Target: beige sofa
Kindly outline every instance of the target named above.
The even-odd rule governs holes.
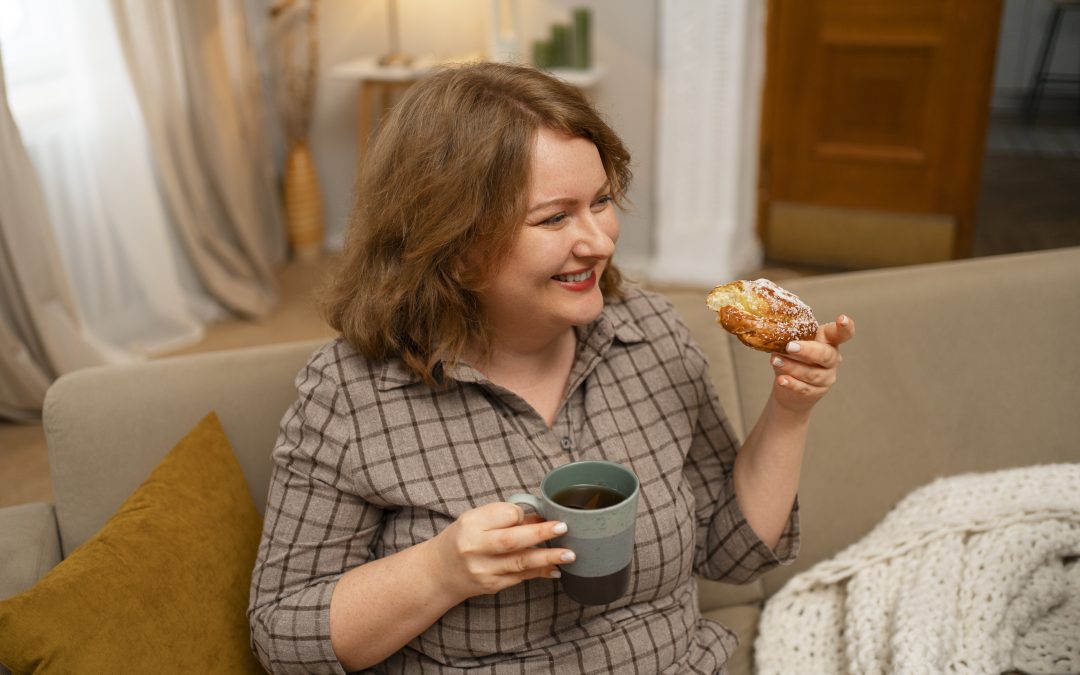
[[[740,633],[743,645],[730,667],[732,673],[751,673],[752,645],[762,602],[792,575],[832,555],[867,532],[893,504],[912,489],[944,474],[1080,459],[1080,350],[1072,343],[1080,334],[1080,248],[784,281],[813,306],[822,321],[844,311],[857,319],[858,338],[844,349],[845,361],[837,388],[819,405],[811,432],[801,488],[803,545],[799,561],[743,588],[702,582],[701,609]],[[209,410],[216,410],[239,458],[258,508],[263,509],[270,468],[268,457],[281,415],[294,398],[293,377],[317,343],[302,343],[166,359],[139,364],[84,370],[61,378],[49,391],[44,415],[56,505],[32,504],[0,510],[0,598],[26,588],[98,529],[174,443]],[[745,433],[768,394],[772,373],[765,356],[742,347],[716,326],[700,292],[670,293],[710,358],[717,389],[738,432]]]

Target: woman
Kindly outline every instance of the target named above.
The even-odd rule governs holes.
[[[736,643],[732,633],[698,615],[695,574],[741,583],[794,556],[798,534],[795,497],[810,408],[834,383],[839,345],[853,334],[851,320],[826,325],[815,340],[793,344],[777,369],[775,388],[758,422],[739,451],[709,381],[705,359],[666,299],[624,286],[611,260],[619,230],[616,210],[630,182],[629,156],[621,141],[575,89],[536,70],[484,63],[442,71],[414,85],[386,120],[364,170],[341,272],[328,295],[326,316],[343,337],[317,351],[297,379],[299,398],[283,419],[249,609],[255,653],[276,672],[514,672],[718,672]],[[555,579],[574,552],[542,545],[566,530],[562,524],[528,519],[506,496],[535,489],[547,471],[571,460],[600,458],[628,464],[642,481],[633,578],[628,594],[608,606],[581,606],[561,593]]]

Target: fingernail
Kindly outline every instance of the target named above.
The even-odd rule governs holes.
[[[567,532],[568,528],[567,524],[563,522],[558,522],[553,526],[552,531],[556,534],[563,534]]]
[[[801,346],[796,342],[789,342],[786,347],[786,351],[790,353],[797,353],[801,351]]]
[[[576,559],[576,555],[571,551],[567,551],[561,554],[560,559],[564,562],[571,562]]]
[[[560,571],[556,569],[549,573],[549,578],[554,578],[556,579],[561,577],[561,571]]]
[[[779,381],[780,386],[784,387],[788,387],[789,382],[787,378],[781,378]]]
[[[841,325],[847,325],[849,321],[848,317],[844,315],[841,315],[838,319],[838,323]]]
[[[773,365],[778,368],[782,366],[784,362],[779,358],[777,357],[773,359],[772,364]]]

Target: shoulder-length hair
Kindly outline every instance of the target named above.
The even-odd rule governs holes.
[[[363,164],[340,268],[322,298],[322,310],[330,325],[372,362],[397,357],[432,387],[444,382],[440,362],[454,363],[468,348],[485,353],[491,343],[476,295],[506,257],[526,218],[531,156],[535,135],[540,127],[590,140],[596,145],[616,204],[622,207],[631,177],[629,154],[621,140],[574,86],[529,67],[485,63],[445,68],[413,85],[385,118]],[[608,264],[599,283],[605,297],[620,297],[621,274],[615,265]]]

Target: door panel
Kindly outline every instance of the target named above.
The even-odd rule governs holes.
[[[920,262],[968,255],[990,99],[1001,0],[771,0],[770,5],[767,70],[763,121],[759,224],[768,254],[777,259],[855,267]],[[838,261],[834,255],[827,264],[819,254],[801,254],[779,237],[836,242],[843,232],[828,232],[831,220],[822,214],[835,215],[836,229],[864,233]],[[923,214],[930,218],[895,218],[896,214]],[[948,223],[949,235],[942,237],[941,224]]]

